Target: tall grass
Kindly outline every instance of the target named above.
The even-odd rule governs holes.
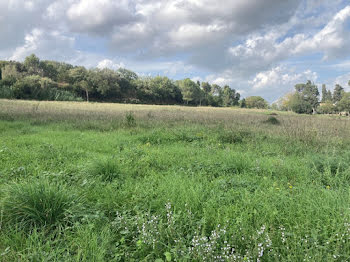
[[[272,116],[269,111],[222,108],[202,108],[84,103],[18,101],[0,100],[0,261],[250,261],[349,261],[350,247],[350,126],[347,118],[320,116],[307,116],[282,113]]]
[[[64,187],[60,185],[55,185],[45,181],[34,181],[30,182],[8,184],[3,190],[3,197],[1,203],[1,208],[3,216],[3,224],[9,226],[15,226],[20,229],[27,230],[45,227],[49,229],[66,225],[73,222],[72,219],[81,206],[80,200],[78,196],[72,193]]]

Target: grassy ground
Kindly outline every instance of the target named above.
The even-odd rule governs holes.
[[[278,116],[270,116],[268,111],[254,110],[160,106],[13,101],[0,100],[0,261],[276,261],[350,261],[350,123],[348,118],[320,116],[302,116],[278,112]]]

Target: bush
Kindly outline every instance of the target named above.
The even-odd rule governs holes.
[[[10,87],[6,86],[1,86],[1,83],[0,86],[0,98],[11,99],[15,98],[14,97],[14,93],[12,89]]]
[[[64,186],[50,183],[46,181],[38,181],[36,182],[27,182],[20,184],[16,183],[5,187],[4,192],[4,197],[1,204],[5,223],[19,226],[20,228],[28,230],[45,226],[50,229],[72,223],[73,214],[80,206],[80,198],[68,191]]]
[[[280,125],[280,121],[275,117],[274,116],[270,116],[269,118],[268,116],[268,119],[264,121],[264,123],[274,125]]]
[[[266,100],[259,96],[250,96],[252,97],[248,97],[245,99],[246,107],[249,108],[253,108],[264,109],[268,107],[268,104]]]
[[[318,113],[323,114],[331,114],[335,112],[336,110],[336,109],[332,102],[328,102],[324,103],[321,103],[317,110]]]

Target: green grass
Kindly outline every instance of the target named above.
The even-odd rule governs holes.
[[[40,102],[39,106],[32,102],[0,100],[0,206],[0,261],[275,261],[350,261],[350,128],[348,119],[322,116],[299,116],[280,112],[276,117],[278,124],[268,118],[269,111],[254,110],[147,106],[74,103]]]

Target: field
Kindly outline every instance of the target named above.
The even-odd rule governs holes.
[[[223,108],[138,105],[0,100],[0,261],[276,261],[350,261],[350,122],[348,117],[298,115],[280,112],[271,116],[272,111]]]

